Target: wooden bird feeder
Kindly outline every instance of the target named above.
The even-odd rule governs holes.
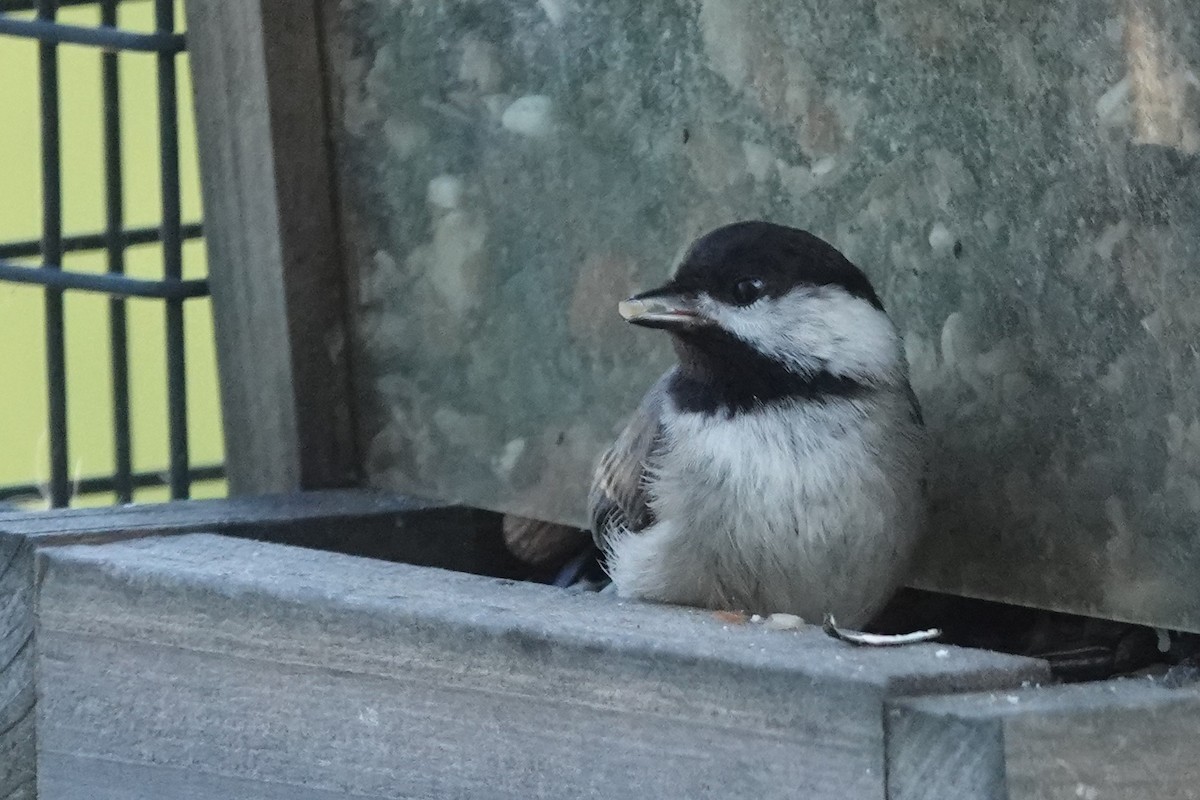
[[[739,217],[801,224],[833,242],[869,273],[905,335],[911,368],[937,448],[930,476],[931,535],[912,585],[929,592],[1138,626],[1168,648],[1200,631],[1200,402],[1196,320],[1200,128],[1194,74],[1200,61],[1195,3],[1056,0],[1042,8],[852,1],[842,5],[622,0],[194,1],[187,8],[232,500],[0,517],[0,797],[64,798],[864,798],[1184,798],[1200,796],[1200,693],[1184,672],[1062,684],[1041,659],[941,643],[869,650],[829,639],[815,626],[785,631],[733,616],[538,586],[528,554],[509,546],[522,519],[580,525],[592,462],[670,356],[664,342],[625,329],[613,309],[628,292],[661,281],[679,248],[702,230]]]

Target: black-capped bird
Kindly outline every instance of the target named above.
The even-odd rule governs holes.
[[[679,360],[649,391],[627,427],[600,461],[589,498],[592,534],[618,595],[687,605],[760,613],[787,612],[816,622],[829,613],[851,628],[867,623],[905,578],[923,523],[924,434],[920,409],[910,386],[902,339],[867,277],[830,244],[803,230],[753,220],[721,227],[695,241],[666,285],[620,302],[620,315],[635,325],[667,331]]]

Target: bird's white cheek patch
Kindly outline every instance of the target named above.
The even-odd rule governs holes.
[[[839,289],[810,288],[795,291],[780,298],[765,298],[747,307],[730,306],[705,298],[706,310],[724,328],[763,353],[802,371],[823,365],[836,373],[880,380],[893,377],[903,365],[899,335],[887,315],[870,304]]]

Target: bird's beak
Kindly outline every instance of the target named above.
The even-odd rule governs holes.
[[[618,310],[622,317],[630,323],[646,327],[673,330],[692,329],[714,325],[714,321],[699,309],[695,299],[664,289],[657,289],[634,296],[619,303]]]

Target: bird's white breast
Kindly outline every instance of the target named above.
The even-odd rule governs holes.
[[[687,413],[666,413],[662,457],[652,466],[648,482],[657,523],[641,533],[618,536],[610,555],[610,569],[618,593],[676,603],[768,613],[786,611],[816,622],[828,611],[850,626],[867,622],[904,576],[921,525],[921,440],[905,398],[888,394],[863,401],[835,398],[825,402],[801,401],[727,417]]]

